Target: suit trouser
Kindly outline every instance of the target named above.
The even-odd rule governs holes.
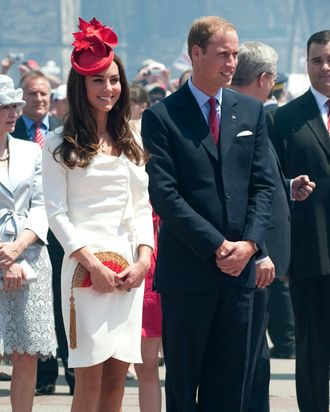
[[[165,387],[167,412],[235,412],[240,412],[245,382],[250,343],[253,289],[234,287],[221,278],[218,291],[199,293],[184,293],[161,294],[163,315],[163,344],[166,367],[166,378]],[[195,400],[198,389],[198,401]]]
[[[70,388],[74,388],[74,373],[73,369],[68,368],[67,360],[68,358],[68,346],[63,321],[61,305],[61,269],[64,252],[61,246],[51,231],[49,231],[47,236],[49,244],[48,246],[48,250],[52,266],[52,274],[53,276],[52,281],[54,300],[54,309],[55,327],[58,346],[58,355],[62,360],[65,371],[65,377]],[[37,386],[51,384],[55,384],[58,374],[58,363],[56,358],[50,358],[44,362],[39,360],[38,362],[37,377]]]
[[[269,309],[268,332],[274,346],[278,352],[289,353],[287,352],[294,353],[295,349],[295,339],[294,320],[290,292],[288,283],[279,279],[275,279],[270,286]]]
[[[296,342],[296,386],[298,405],[301,412],[329,412],[329,375],[330,353],[330,275],[291,281],[290,286],[295,320]]]
[[[270,363],[269,350],[267,342],[266,334],[269,311],[268,312],[269,294],[269,288],[258,289],[257,287],[254,291],[253,307],[252,328],[250,354],[247,383],[244,398],[244,406],[243,410],[249,412],[269,412],[269,393],[270,371]]]

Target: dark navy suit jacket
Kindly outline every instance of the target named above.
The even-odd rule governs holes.
[[[224,239],[233,241],[250,239],[260,245],[264,243],[271,214],[271,206],[273,191],[273,183],[269,161],[269,147],[263,106],[257,100],[224,88],[221,110],[221,127],[219,147],[216,146],[204,117],[187,83],[173,94],[145,111],[142,120],[142,134],[145,147],[151,156],[146,168],[150,178],[149,191],[152,204],[162,221],[159,237],[159,248],[155,279],[156,289],[161,292],[193,292],[213,290],[217,287],[221,275],[234,285],[255,288],[255,262],[252,258],[239,277],[233,277],[222,273],[215,264],[215,252]]]

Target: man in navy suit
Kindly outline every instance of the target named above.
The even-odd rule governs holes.
[[[263,107],[262,103],[228,89],[237,65],[238,38],[233,25],[220,17],[208,16],[195,20],[188,35],[188,50],[192,61],[193,71],[190,80],[170,96],[145,111],[142,120],[142,134],[145,146],[151,156],[146,168],[150,178],[149,188],[151,201],[162,222],[159,237],[159,251],[154,283],[162,298],[163,318],[163,341],[166,366],[166,407],[168,412],[211,412],[215,411],[234,412],[241,410],[249,351],[253,290],[255,286],[255,255],[261,252],[271,214],[273,184],[268,159],[269,148]]]
[[[246,388],[244,412],[269,412],[269,404],[270,361],[266,335],[269,313],[269,291],[267,287],[273,282],[275,274],[278,279],[282,279],[289,274],[290,254],[291,249],[290,244],[291,235],[290,230],[290,209],[292,205],[291,199],[300,201],[306,199],[315,187],[315,183],[310,181],[307,175],[301,175],[291,180],[284,176],[274,148],[270,141],[269,154],[275,187],[272,205],[272,217],[268,230],[265,249],[256,261],[257,276],[254,297],[252,331],[249,367],[249,382]],[[247,42],[240,45],[237,68],[230,87],[239,92],[256,98],[265,103],[276,77],[277,53],[273,48],[266,44],[259,42]],[[286,318],[280,320],[286,323]]]

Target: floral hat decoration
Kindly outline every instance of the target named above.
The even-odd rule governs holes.
[[[103,71],[112,63],[114,56],[113,48],[117,46],[118,42],[118,38],[115,32],[111,28],[104,25],[95,18],[94,18],[88,22],[79,17],[79,25],[78,27],[80,31],[73,33],[75,40],[72,44],[74,48],[71,55],[71,60],[72,68],[78,73],[84,76],[97,74]]]

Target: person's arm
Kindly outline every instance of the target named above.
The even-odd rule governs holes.
[[[256,287],[259,288],[264,288],[268,286],[272,283],[275,278],[275,268],[274,264],[271,259],[268,257],[258,262],[256,262]]]
[[[133,206],[134,210],[133,223],[135,231],[138,257],[137,261],[135,262],[118,275],[124,281],[123,285],[118,289],[124,289],[128,290],[140,286],[151,265],[151,257],[154,244],[154,240],[152,214],[152,210],[149,202],[148,187],[148,175],[146,174],[144,166],[138,167],[133,165],[129,165],[132,199]]]
[[[316,186],[315,182],[310,181],[309,176],[305,175],[300,175],[291,180],[290,184],[291,190],[291,198],[297,201],[301,201],[306,200],[311,193],[312,193]]]
[[[35,167],[33,179],[33,186],[31,192],[30,207],[28,211],[28,215],[24,225],[24,229],[13,242],[0,243],[0,268],[8,267],[14,263],[26,249],[36,241],[40,241],[46,244],[47,242],[47,235],[48,225],[43,196],[42,192],[41,171],[41,151],[39,146],[35,145],[31,145],[26,153],[31,159],[35,158]]]
[[[0,74],[6,75],[10,68],[14,63],[9,57],[6,57],[2,59],[0,69]]]
[[[0,269],[8,268],[9,266],[14,264],[15,262],[29,246],[38,240],[38,238],[34,232],[28,229],[24,229],[19,236],[15,240],[11,242],[1,243],[0,246]]]
[[[260,103],[260,111],[257,125],[249,186],[248,201],[245,229],[241,240],[236,242],[225,241],[216,252],[216,262],[218,267],[224,272],[234,276],[239,276],[253,255],[260,256],[263,252],[262,247],[266,238],[267,231],[272,212],[272,201],[274,186],[269,158],[269,146],[264,111]]]
[[[67,194],[67,174],[68,168],[60,161],[56,161],[53,157],[53,153],[56,147],[61,143],[61,139],[52,132],[50,132],[44,146],[42,158],[42,174],[43,190],[49,225],[55,236],[62,246],[66,254],[71,255],[73,252],[86,246],[87,242],[82,237],[70,220],[68,215]]]
[[[246,223],[242,239],[255,241],[259,248],[264,245],[270,220],[272,215],[272,204],[274,188],[274,184],[269,155],[269,143],[263,106],[261,104],[256,134],[252,165],[250,177]],[[262,253],[260,249],[257,258]]]

